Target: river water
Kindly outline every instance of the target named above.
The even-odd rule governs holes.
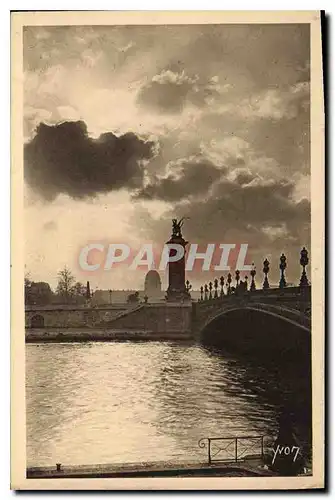
[[[294,390],[281,382],[283,376],[263,366],[256,366],[223,352],[219,352],[200,346],[167,342],[127,343],[95,343],[53,344],[30,344],[26,345],[27,457],[27,466],[44,466],[58,463],[69,464],[122,463],[168,460],[176,462],[181,461],[204,460],[204,450],[198,447],[198,440],[204,437],[259,435],[276,435],[278,412],[285,395]]]

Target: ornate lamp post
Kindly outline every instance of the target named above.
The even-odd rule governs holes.
[[[279,267],[281,272],[281,276],[279,284],[279,288],[285,288],[286,286],[285,274],[285,270],[287,266],[286,261],[286,257],[283,253],[280,258],[280,263]]]
[[[265,259],[263,263],[263,272],[265,276],[264,279],[263,285],[263,289],[269,289],[270,285],[269,287],[268,277],[267,276],[269,272],[269,263],[268,259]]]
[[[232,277],[231,273],[228,273],[227,278],[227,294],[230,295],[231,293],[231,287]]]
[[[188,279],[186,282],[186,289],[188,293],[189,293],[192,288],[192,286],[189,281]]]
[[[210,301],[213,297],[212,296],[212,290],[213,286],[212,282],[209,282],[209,299]]]
[[[203,301],[203,295],[204,289],[202,285],[200,288],[200,301]]]
[[[301,258],[300,259],[300,264],[303,268],[303,269],[300,281],[300,287],[304,287],[309,285],[307,276],[305,268],[308,264],[309,263],[308,252],[304,246],[300,253]]]
[[[250,289],[250,291],[252,291],[256,290],[255,280],[254,280],[256,273],[256,269],[254,263],[252,263],[253,268],[252,269],[250,272],[250,274],[252,278]]]
[[[209,300],[208,299],[208,286],[206,283],[204,287],[205,293],[205,301]]]
[[[224,278],[222,275],[220,278],[220,285],[221,289],[220,293],[220,297],[223,297],[224,295],[224,290],[223,292],[224,284]]]
[[[218,297],[218,290],[217,292],[218,286],[218,279],[215,278],[214,281],[214,299],[217,299]]]
[[[238,290],[240,278],[240,272],[241,271],[237,270],[235,272],[236,287],[236,291]]]

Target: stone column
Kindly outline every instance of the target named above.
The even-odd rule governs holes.
[[[172,234],[170,239],[166,244],[181,245],[184,249],[184,256],[177,261],[168,263],[169,285],[167,290],[166,299],[169,301],[179,301],[190,300],[190,294],[185,284],[185,250],[188,243],[183,237],[181,232],[182,220],[177,223],[177,219],[173,219],[172,223]],[[176,255],[176,250],[172,249],[170,251],[170,257]]]

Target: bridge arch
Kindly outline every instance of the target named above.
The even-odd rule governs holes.
[[[248,310],[252,311],[256,311],[273,317],[280,321],[286,322],[309,333],[310,331],[310,321],[308,317],[304,315],[301,315],[299,311],[283,307],[260,303],[241,305],[237,304],[223,308],[210,315],[201,329],[202,331],[209,326],[213,322],[225,315],[235,311],[244,311]]]
[[[303,319],[300,311],[294,311],[273,305],[250,303],[244,305],[240,304],[228,305],[212,312],[200,328],[199,339],[201,343],[219,346],[233,352],[233,351],[271,358],[281,356],[297,358],[299,354],[309,356],[310,350],[310,331],[307,318]]]

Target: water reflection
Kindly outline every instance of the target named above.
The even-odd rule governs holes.
[[[199,346],[154,342],[150,343],[112,343],[27,345],[27,448],[29,465],[46,465],[58,462],[75,464],[82,463],[130,462],[156,460],[203,460],[203,452],[196,444],[201,437],[276,433],[278,409],[283,401],[283,394],[293,395],[294,388],[282,382],[283,377],[264,366],[254,366],[225,352]]]
[[[202,452],[196,446],[199,439],[205,436],[217,437],[222,436],[246,435],[258,433],[271,434],[276,432],[275,407],[267,402],[261,403],[252,388],[243,385],[243,381],[247,378],[247,370],[241,363],[224,355],[216,355],[201,347],[190,348],[186,351],[175,350],[174,346],[170,346],[164,353],[165,362],[161,369],[155,383],[155,402],[159,404],[160,418],[154,424],[163,432],[173,436],[184,450],[185,455],[191,453],[200,457]]]

